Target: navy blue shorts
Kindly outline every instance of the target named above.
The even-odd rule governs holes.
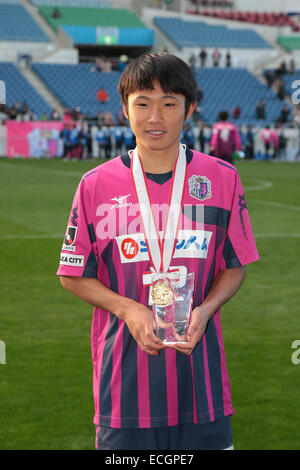
[[[233,445],[233,437],[230,417],[228,416],[207,424],[194,424],[190,423],[167,427],[150,428],[126,428],[120,429],[116,428],[96,427],[96,449],[99,450],[223,450]]]

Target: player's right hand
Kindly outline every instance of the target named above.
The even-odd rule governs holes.
[[[123,318],[130,332],[136,341],[141,350],[146,352],[150,355],[158,355],[159,351],[165,349],[166,347],[162,341],[158,337],[155,333],[156,328],[156,324],[150,309],[143,305],[136,302],[125,314]]]

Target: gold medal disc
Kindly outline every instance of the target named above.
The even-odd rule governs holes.
[[[164,281],[160,281],[158,282],[152,286],[152,302],[153,304],[165,306],[171,303],[173,299],[173,291],[171,287],[165,282]]]

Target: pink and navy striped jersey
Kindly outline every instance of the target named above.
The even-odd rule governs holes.
[[[232,123],[226,121],[222,121],[217,123],[213,125],[211,144],[214,148],[214,156],[222,158],[223,157],[231,157],[234,151],[236,150],[240,151],[242,147],[240,137],[236,126]]]
[[[170,348],[165,349],[157,356],[150,356],[139,348],[124,322],[109,312],[95,308],[92,323],[92,336],[93,386],[95,410],[94,421],[96,425],[118,428],[135,427],[145,428],[176,425],[183,423],[207,423],[234,413],[231,398],[230,384],[226,364],[219,310],[210,320],[204,335],[189,357]],[[149,290],[142,275],[150,269],[149,257],[143,233],[130,172],[131,158],[126,154],[103,164],[84,174],[76,192],[61,253],[58,275],[89,277],[98,279],[113,291],[142,303],[150,308]],[[194,307],[201,304],[219,271],[248,264],[259,259],[253,236],[244,194],[239,175],[234,167],[218,159],[187,149],[187,175],[181,220],[171,267],[177,266],[183,272],[194,272],[196,276],[194,296]],[[162,231],[168,199],[172,172],[165,174],[146,174],[150,195]]]

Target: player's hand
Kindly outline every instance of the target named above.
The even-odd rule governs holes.
[[[201,339],[205,331],[210,315],[205,309],[205,308],[200,305],[193,310],[191,314],[191,321],[187,331],[186,336],[185,334],[186,343],[181,343],[170,345],[168,346],[173,348],[186,355],[190,355],[195,347]]]
[[[128,327],[130,332],[138,344],[141,350],[146,352],[151,355],[157,355],[159,351],[166,348],[166,347],[163,343],[158,337],[155,333],[157,326],[155,321],[151,310],[145,306],[136,302],[126,313],[123,318]]]

